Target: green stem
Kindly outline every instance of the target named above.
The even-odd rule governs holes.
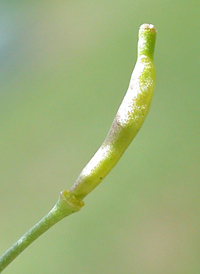
[[[33,227],[27,232],[16,242],[0,257],[0,273],[26,248],[41,235],[54,225],[64,218],[65,217],[70,215],[75,212],[79,211],[84,204],[83,201],[78,201],[71,193],[66,190],[62,192],[61,192],[59,200],[49,213],[44,217]]]

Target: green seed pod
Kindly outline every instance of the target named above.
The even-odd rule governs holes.
[[[102,145],[95,154],[82,171],[70,191],[76,198],[81,200],[93,190],[111,170],[125,151],[141,127],[149,110],[153,94],[155,83],[155,70],[153,60],[153,56],[156,37],[156,31],[154,26],[150,24],[142,24],[139,30],[138,55],[136,64],[132,74],[128,89],[115,117],[108,134]]]

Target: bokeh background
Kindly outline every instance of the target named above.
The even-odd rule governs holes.
[[[0,252],[2,253],[25,232],[45,215],[56,202],[60,191],[71,187],[81,170],[97,149],[105,137],[119,105],[126,91],[135,62],[139,26],[143,23],[153,23],[157,30],[155,61],[157,76],[156,90],[150,112],[140,132],[115,168],[102,183],[85,200],[86,206],[78,213],[65,219],[42,236],[16,259],[3,273],[7,274],[58,273],[115,274],[200,273],[200,167],[199,131],[200,115],[199,107],[200,93],[200,82],[199,78],[200,56],[199,52],[200,38],[199,18],[200,10],[199,1],[146,1],[142,0],[130,1],[119,0],[115,1],[62,1],[1,1],[0,8],[0,204]]]

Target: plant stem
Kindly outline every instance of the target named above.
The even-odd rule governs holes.
[[[71,193],[66,190],[62,192],[61,192],[59,200],[46,216],[41,219],[38,223],[27,232],[16,242],[0,257],[0,273],[26,248],[41,235],[58,222],[65,217],[68,216],[73,213],[79,211],[84,204],[83,201],[78,201]]]

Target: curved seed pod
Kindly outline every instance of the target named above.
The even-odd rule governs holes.
[[[135,136],[141,127],[149,110],[155,84],[155,70],[153,60],[153,56],[156,37],[156,31],[154,26],[150,24],[142,24],[139,30],[138,55],[136,64],[132,74],[128,89],[115,117],[108,134],[102,145],[95,154],[82,171],[75,183],[70,190],[70,191],[76,198],[81,200],[93,190],[111,170],[115,165]]]

